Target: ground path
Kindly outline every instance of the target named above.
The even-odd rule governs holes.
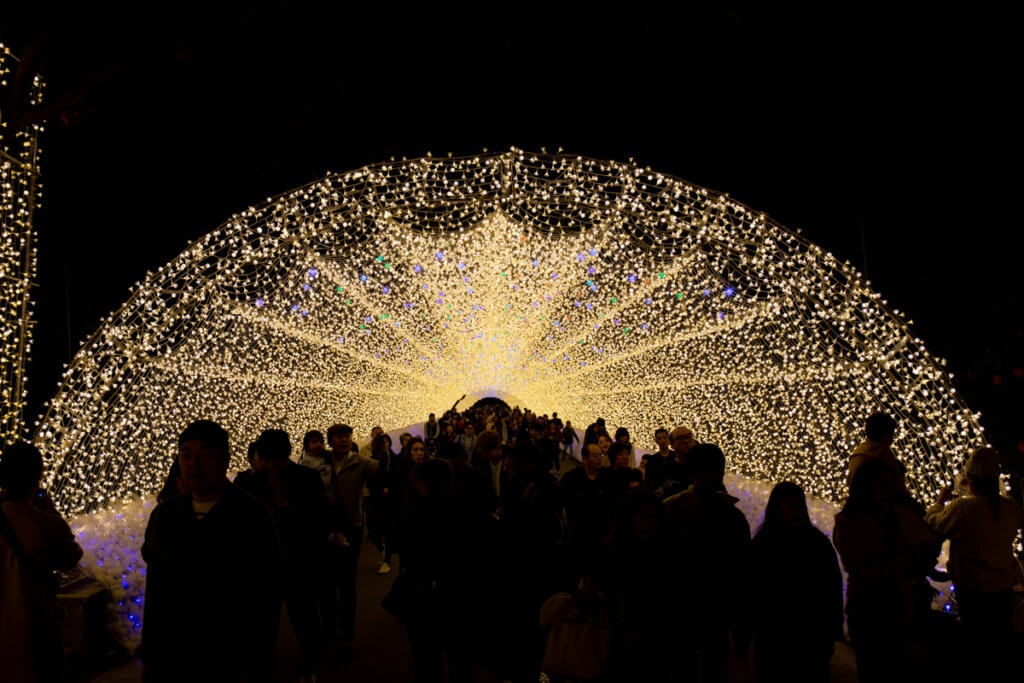
[[[380,603],[390,586],[396,572],[385,575],[377,575],[376,548],[366,539],[360,559],[358,586],[357,623],[353,657],[341,661],[324,652],[318,679],[323,682],[343,681],[347,683],[402,683],[411,681],[413,672],[411,650],[403,625],[383,610]],[[277,645],[276,657],[278,680],[282,683],[296,682],[295,668],[298,660],[298,646],[285,615],[282,611],[282,622]],[[846,644],[840,644],[832,662],[832,682],[837,683],[854,683],[856,676],[852,652]],[[138,661],[131,661],[107,671],[91,679],[91,683],[135,683],[141,681],[141,667]],[[730,680],[739,683],[753,683],[754,678],[749,657],[747,663],[734,660],[730,663]],[[480,683],[496,683],[495,678],[478,669],[476,680]]]

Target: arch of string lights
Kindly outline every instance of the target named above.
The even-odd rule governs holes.
[[[860,439],[865,416],[882,408],[897,415],[902,425],[895,447],[909,467],[908,486],[925,500],[950,479],[970,449],[985,442],[978,419],[957,396],[948,373],[855,269],[766,217],[728,197],[637,165],[513,149],[506,153],[382,163],[330,176],[237,214],[135,287],[126,305],[109,316],[79,351],[37,427],[37,440],[50,455],[47,481],[63,510],[80,513],[158,489],[174,456],[176,436],[187,422],[202,417],[223,422],[232,434],[235,464],[243,465],[246,444],[269,425],[287,429],[297,439],[304,431],[344,420],[363,435],[373,424],[406,425],[449,406],[463,394],[497,396],[584,424],[599,416],[645,441],[656,427],[688,424],[701,440],[718,442],[739,474],[769,482],[790,478],[825,500],[842,500],[847,454]]]

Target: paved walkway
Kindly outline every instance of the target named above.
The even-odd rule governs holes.
[[[326,653],[322,656],[319,680],[323,682],[340,681],[347,683],[388,683],[413,681],[411,649],[403,625],[381,608],[380,603],[396,574],[377,575],[376,550],[370,541],[366,540],[360,559],[356,638],[354,644],[355,656],[341,661]],[[283,610],[276,653],[278,680],[282,683],[293,683],[298,680],[295,674],[298,659],[298,646]],[[855,683],[856,675],[852,652],[846,644],[839,644],[832,662],[832,682],[837,683]],[[94,677],[90,683],[135,683],[141,681],[141,666],[138,661],[131,661]],[[739,683],[753,683],[752,657],[745,662],[734,660],[730,663],[729,680]],[[479,669],[475,680],[481,683],[496,683],[494,677]]]

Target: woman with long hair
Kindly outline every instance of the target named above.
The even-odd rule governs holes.
[[[804,490],[793,482],[781,482],[773,488],[766,506],[763,523],[753,539],[751,549],[751,572],[763,589],[753,593],[752,616],[757,680],[767,682],[783,680],[797,682],[828,681],[835,641],[843,639],[843,585],[835,550],[828,538],[810,522]]]

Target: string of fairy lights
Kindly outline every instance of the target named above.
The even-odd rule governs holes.
[[[30,351],[32,323],[31,296],[36,270],[37,256],[33,223],[34,209],[39,199],[40,189],[38,182],[39,156],[38,140],[43,124],[36,122],[15,130],[1,106],[11,100],[9,90],[18,61],[8,48],[0,43],[0,189],[0,443],[9,443],[24,437],[25,371]],[[27,92],[28,105],[33,108],[41,104],[44,86],[42,79],[36,74],[30,82]]]
[[[232,432],[236,467],[244,461],[245,445],[267,426],[285,428],[294,436],[344,420],[363,435],[374,425],[406,425],[449,407],[463,394],[506,396],[582,425],[600,416],[644,439],[657,427],[688,424],[700,439],[720,443],[736,473],[761,481],[794,480],[824,500],[841,501],[848,453],[860,439],[865,416],[881,408],[897,415],[902,425],[895,448],[909,468],[909,488],[927,501],[984,438],[978,420],[957,395],[945,368],[853,268],[764,216],[720,194],[632,164],[513,149],[500,154],[392,161],[329,177],[240,212],[134,288],[129,299],[83,344],[38,425],[36,437],[51,457],[46,480],[63,510],[78,513],[150,493],[161,485],[172,460],[176,436],[187,422],[200,417],[218,420]]]

